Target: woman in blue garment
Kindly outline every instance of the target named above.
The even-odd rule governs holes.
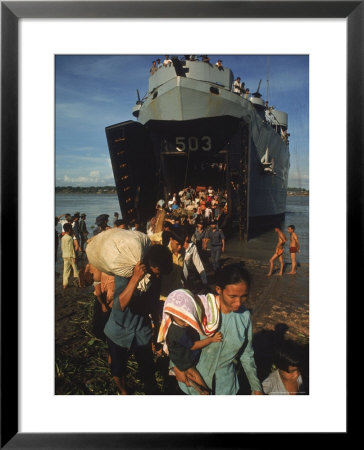
[[[220,308],[220,325],[218,330],[222,333],[223,337],[222,341],[213,343],[202,349],[199,361],[196,368],[214,395],[236,395],[239,389],[238,370],[235,360],[240,360],[250,385],[252,395],[263,395],[262,388],[257,375],[252,344],[252,325],[250,313],[243,305],[249,295],[250,281],[250,274],[238,264],[230,264],[219,270],[216,275],[216,286],[217,298]],[[180,371],[174,366],[174,371],[180,387],[185,394],[197,394],[189,383],[184,372]]]

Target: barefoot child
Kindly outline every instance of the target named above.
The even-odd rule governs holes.
[[[300,247],[297,235],[295,232],[295,227],[294,225],[290,225],[289,227],[288,225],[288,231],[290,235],[290,247],[289,247],[292,265],[291,270],[288,274],[296,274],[296,269],[297,265],[296,258],[296,253],[299,252]]]
[[[276,248],[275,253],[272,257],[269,262],[270,264],[270,268],[269,272],[266,276],[271,276],[273,271],[274,260],[279,257],[280,266],[280,270],[279,275],[282,276],[283,274],[283,259],[284,245],[287,240],[286,236],[283,233],[280,228],[276,227],[274,230],[278,235],[278,242]]]
[[[163,318],[158,338],[158,342],[164,342],[164,349],[169,355],[171,361],[176,368],[184,373],[190,385],[201,394],[209,394],[210,391],[200,374],[196,368],[202,348],[206,347],[213,342],[218,342],[222,340],[222,336],[221,332],[215,333],[219,324],[219,319],[218,308],[215,296],[211,294],[195,296],[189,290],[179,289],[170,293],[165,302],[163,313]],[[205,335],[205,338],[200,340],[200,335]]]

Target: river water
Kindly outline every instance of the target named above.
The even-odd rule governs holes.
[[[296,256],[298,263],[309,263],[309,196],[287,196],[285,220],[281,225],[282,230],[288,239],[289,235],[287,228],[290,225],[295,225],[295,231],[298,237],[300,245],[300,251]],[[276,244],[278,240],[276,231],[272,230],[261,234],[257,237],[251,239],[247,242],[240,242],[238,238],[234,238],[228,241],[226,246],[228,255],[229,254],[259,261],[267,261],[274,253]],[[284,262],[290,262],[290,256],[288,251],[289,243],[288,241],[285,246],[284,258]]]
[[[86,214],[86,224],[92,236],[92,231],[95,226],[95,219],[99,214],[109,214],[109,224],[112,225],[114,212],[118,212],[121,216],[117,195],[107,194],[55,194],[55,212],[56,216],[66,213],[74,214],[77,211]],[[305,263],[309,263],[309,196],[288,196],[287,201],[285,221],[281,226],[286,236],[289,237],[287,230],[288,225],[295,225],[297,234],[300,242],[300,252],[297,256],[298,262]],[[265,261],[271,257],[274,252],[277,239],[277,234],[272,230],[252,239],[247,243],[242,243],[237,239],[232,239],[228,241],[226,247],[229,254],[251,259]],[[287,250],[288,244],[287,242],[284,259],[289,261],[289,254]]]

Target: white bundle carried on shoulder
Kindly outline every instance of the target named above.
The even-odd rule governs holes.
[[[145,253],[151,244],[150,240],[146,234],[136,231],[127,230],[118,228],[112,228],[98,234],[88,241],[86,249],[87,258],[90,263],[99,270],[109,275],[116,275],[128,278],[132,276],[135,265],[142,260]],[[143,292],[148,289],[150,281],[150,276],[148,273],[139,283],[137,289]]]

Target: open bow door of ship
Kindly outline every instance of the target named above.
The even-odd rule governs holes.
[[[247,241],[249,237],[249,208],[248,195],[249,181],[248,177],[249,171],[249,157],[250,123],[241,121],[236,131],[232,137],[228,150],[228,183],[227,188],[228,194],[229,214],[233,227],[239,229],[239,236],[241,240]]]
[[[158,184],[157,173],[155,169],[156,165],[148,135],[144,127],[140,123],[132,121],[129,121],[110,126],[105,128],[120,207],[123,219],[127,220],[129,224],[145,222],[151,218],[155,213],[155,205],[157,196]]]

